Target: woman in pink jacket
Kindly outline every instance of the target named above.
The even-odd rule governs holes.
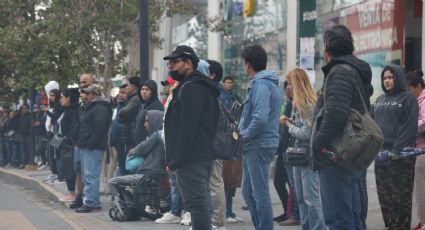
[[[425,148],[425,84],[423,78],[422,79],[423,74],[420,70],[419,72],[414,72],[407,75],[407,82],[409,90],[415,95],[418,101],[419,107],[418,136],[416,143],[416,148]],[[425,155],[421,155],[416,158],[414,186],[416,196],[417,208],[417,213],[419,222],[415,228],[412,229],[417,230],[425,230]]]

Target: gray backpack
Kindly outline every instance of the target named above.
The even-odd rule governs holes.
[[[376,157],[384,141],[384,137],[380,128],[369,114],[362,95],[355,80],[355,76],[353,68],[345,64],[340,65],[353,75],[353,83],[359,95],[365,110],[365,114],[362,114],[358,111],[352,108],[346,124],[341,135],[338,135],[332,142],[329,150],[321,153],[328,156],[330,160],[341,167],[356,170],[366,170]],[[326,110],[326,86],[325,84],[324,93],[324,106],[320,110],[317,116],[318,119],[323,116]],[[317,130],[316,123],[318,122],[314,122],[313,130]],[[313,142],[313,138],[311,138],[311,145]],[[315,132],[311,133],[313,137]]]

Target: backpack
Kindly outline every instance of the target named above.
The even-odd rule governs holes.
[[[238,160],[242,153],[242,145],[243,143],[239,133],[238,124],[237,120],[230,110],[225,107],[218,97],[214,97],[218,106],[218,117],[216,131],[214,136],[213,151],[212,149],[214,159],[225,160]],[[179,99],[181,91],[185,85],[192,82],[186,82],[181,86],[178,97]]]

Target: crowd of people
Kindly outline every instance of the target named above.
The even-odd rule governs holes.
[[[227,224],[243,221],[232,209],[236,189],[240,187],[255,230],[273,230],[274,221],[283,226],[300,225],[302,229],[357,230],[366,228],[368,201],[366,182],[367,169],[355,170],[336,163],[332,150],[332,144],[342,133],[352,110],[370,115],[382,131],[384,142],[379,153],[386,152],[390,156],[388,162],[374,161],[378,196],[386,229],[411,229],[412,201],[415,188],[419,223],[415,223],[414,229],[425,229],[425,156],[403,157],[406,149],[425,149],[425,85],[421,70],[406,75],[401,67],[394,65],[385,66],[380,76],[383,93],[371,104],[370,99],[373,92],[371,68],[369,64],[355,57],[353,39],[349,28],[337,24],[324,32],[324,84],[316,94],[307,74],[302,68],[295,68],[287,74],[283,92],[280,87],[278,73],[267,69],[267,54],[260,45],[247,46],[241,54],[246,72],[251,81],[244,101],[233,92],[234,77],[223,75],[223,66],[215,60],[200,60],[192,48],[184,45],[178,46],[165,58],[170,76],[160,84],[164,87],[158,96],[158,84],[152,80],[141,82],[139,77],[130,77],[127,83],[119,87],[119,94],[112,100],[107,99],[91,74],[81,74],[78,88],[60,89],[56,81],[49,82],[36,97],[36,104],[30,105],[24,101],[17,111],[3,105],[0,115],[2,166],[41,171],[49,165],[51,174],[46,182],[65,181],[68,191],[61,200],[71,202],[69,207],[80,213],[88,213],[101,208],[100,187],[102,164],[106,154],[116,165],[116,170],[108,185],[112,198],[118,195],[118,185],[135,183],[150,170],[163,169],[168,171],[171,190],[171,210],[155,221],[159,224],[186,224],[195,230],[224,229]],[[239,123],[239,136],[244,144],[240,159],[231,161],[215,159],[212,152],[221,104]],[[269,187],[269,167],[274,159],[276,163],[273,182],[282,205],[282,215],[273,216]],[[128,160],[140,158],[135,167],[129,167]]]

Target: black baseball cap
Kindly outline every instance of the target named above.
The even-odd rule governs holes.
[[[171,54],[163,58],[163,60],[175,59],[180,57],[185,58],[191,59],[194,65],[198,65],[197,64],[199,61],[199,59],[192,48],[188,46],[184,45],[181,45],[174,48]]]

